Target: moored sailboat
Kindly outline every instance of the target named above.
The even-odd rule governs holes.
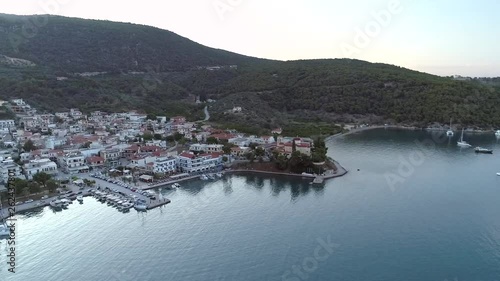
[[[462,129],[462,132],[460,140],[457,143],[457,145],[463,148],[468,148],[473,147],[470,144],[463,140],[464,133],[464,129]]]

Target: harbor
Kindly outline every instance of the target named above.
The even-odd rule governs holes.
[[[96,181],[96,187],[82,187],[74,184],[68,185],[69,190],[63,192],[57,196],[43,197],[41,200],[29,202],[19,202],[14,206],[16,214],[34,209],[43,208],[48,206],[55,211],[62,211],[68,208],[74,201],[78,201],[84,204],[84,198],[92,197],[101,202],[106,203],[110,206],[115,207],[117,210],[126,212],[133,208],[139,211],[145,211],[160,207],[165,205],[171,203],[171,200],[162,196],[161,193],[157,193],[151,190],[144,190],[140,188],[135,188],[119,181],[106,178],[98,174],[87,174],[82,176],[84,178],[91,178]],[[8,206],[5,206],[0,212],[0,218],[8,218]]]

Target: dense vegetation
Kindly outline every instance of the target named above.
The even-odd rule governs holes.
[[[179,114],[190,116],[192,120],[201,119],[203,106],[194,104],[196,99],[212,99],[218,101],[210,104],[211,120],[228,127],[234,127],[255,133],[267,131],[275,127],[289,128],[293,122],[307,123],[388,122],[425,126],[433,122],[448,123],[450,118],[465,126],[500,127],[500,79],[474,79],[467,81],[457,81],[447,77],[439,77],[385,64],[376,64],[350,59],[295,61],[288,62],[261,60],[203,46],[168,31],[139,25],[67,18],[51,16],[27,37],[23,32],[27,22],[34,22],[34,17],[0,15],[0,54],[8,57],[0,60],[0,95],[3,99],[19,97],[46,111],[57,111],[77,107],[85,111],[95,110],[120,111],[130,109],[141,109],[152,114],[172,116]],[[106,72],[93,76],[81,76],[87,72]],[[206,66],[223,66],[217,70],[207,70]],[[242,107],[242,112],[232,112],[233,107]],[[21,59],[13,62],[7,58]],[[333,127],[325,130],[335,131]]]

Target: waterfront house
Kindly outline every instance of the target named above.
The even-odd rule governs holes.
[[[68,152],[58,159],[61,169],[66,173],[73,174],[80,173],[84,173],[89,171],[89,167],[85,164],[85,157],[78,151],[74,152]]]
[[[31,180],[35,174],[43,172],[43,173],[50,174],[56,174],[57,172],[57,164],[49,159],[47,158],[43,158],[45,159],[39,159],[31,160],[28,162],[24,164],[23,168],[24,174],[28,180]]]
[[[170,157],[166,156],[168,157],[157,157],[156,161],[151,163],[153,163],[152,167],[152,171],[155,173],[159,173],[163,174],[168,173],[172,173],[176,171],[177,165],[177,159],[174,157]]]
[[[204,154],[196,156],[193,152],[184,152],[178,156],[178,169],[185,173],[193,173],[202,172],[215,171],[221,168],[222,164],[222,159],[221,154],[216,153]]]

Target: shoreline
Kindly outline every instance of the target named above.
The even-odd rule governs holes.
[[[260,170],[244,169],[237,169],[233,170],[229,169],[219,172],[222,174],[248,173],[253,173],[269,175],[288,176],[292,177],[307,178],[313,179],[316,178],[316,175],[306,174],[298,174],[281,172],[272,172]],[[168,187],[169,185],[195,179],[199,179],[201,175],[194,175],[196,176],[191,176],[180,179],[144,186],[141,187],[141,190],[148,190],[163,187]],[[333,174],[324,175],[323,177],[325,180],[335,178],[341,177],[347,174],[349,171],[342,166],[336,161],[334,161],[335,165],[338,167],[338,171]]]
[[[409,126],[395,125],[387,125],[389,126],[381,125],[377,125],[375,126],[371,126],[349,130],[348,132],[343,133],[339,133],[325,138],[325,141],[333,140],[339,137],[346,136],[353,134],[358,133],[365,131],[377,129],[383,129],[404,130],[420,131],[437,132],[445,132],[449,129],[443,128],[429,128],[431,127],[423,128]],[[464,133],[473,134],[495,134],[495,131],[491,130],[464,130]],[[455,133],[459,132],[455,129]]]
[[[338,169],[337,172],[329,174],[323,175],[300,174],[272,172],[259,170],[238,169],[234,170],[224,170],[219,173],[226,174],[235,174],[242,173],[266,175],[275,176],[284,176],[296,178],[309,179],[313,180],[319,177],[325,180],[342,177],[342,176],[346,175],[349,171],[342,166],[336,161],[334,162]],[[43,200],[37,200],[32,202],[27,205],[21,204],[23,205],[16,206],[16,214],[25,212],[37,209],[42,209],[48,206],[50,201],[57,199],[57,196],[51,197],[42,201]],[[160,183],[150,185],[140,186],[138,187],[142,190],[148,190],[162,187],[166,187],[170,189],[170,185],[176,183],[184,182],[190,180],[199,179],[200,175],[195,175]],[[0,210],[0,218],[8,218],[8,213],[7,215],[8,208],[3,208],[5,209]],[[86,189],[82,195],[86,197],[91,196]],[[40,203],[40,205],[36,206],[37,203]]]

